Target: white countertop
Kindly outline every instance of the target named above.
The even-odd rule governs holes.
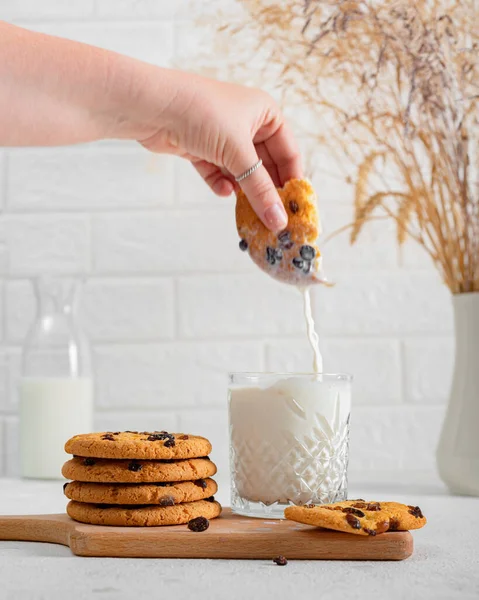
[[[415,550],[412,558],[399,562],[291,561],[284,567],[275,566],[271,561],[83,558],[72,555],[68,547],[26,542],[0,542],[0,596],[1,600],[66,599],[84,599],[118,600],[140,598],[147,600],[219,599],[223,600],[248,599],[300,600],[355,599],[381,600],[410,599],[479,599],[479,498],[450,497],[440,488],[413,488],[405,496],[405,489],[388,486],[355,486],[350,492],[350,497],[363,497],[376,500],[397,500],[420,506],[428,519],[428,526],[414,533]],[[0,514],[33,514],[63,512],[65,505],[61,482],[40,482],[0,479]],[[218,500],[226,502],[225,494],[219,493]]]

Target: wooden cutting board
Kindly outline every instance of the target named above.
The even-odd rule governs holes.
[[[225,509],[220,518],[211,521],[210,526],[205,532],[198,533],[190,531],[186,525],[143,528],[95,526],[75,522],[65,514],[14,516],[0,517],[0,540],[13,540],[57,543],[70,547],[73,553],[80,556],[99,557],[202,558],[240,559],[271,559],[282,554],[288,559],[366,560],[404,560],[413,553],[413,540],[410,532],[387,532],[375,537],[368,537],[320,529],[284,520],[267,520],[248,518],[235,515],[229,509]]]

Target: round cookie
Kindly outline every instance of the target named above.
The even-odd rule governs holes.
[[[236,224],[240,239],[240,249],[248,252],[253,261],[263,270],[276,279],[286,283],[301,286],[324,282],[319,273],[321,265],[321,255],[316,243],[320,231],[315,192],[310,182],[306,180],[291,179],[281,188],[276,188],[288,215],[288,224],[286,229],[278,234],[271,232],[262,222],[254,211],[242,189],[237,193],[236,210]]]
[[[85,482],[112,483],[148,483],[190,481],[208,478],[216,473],[216,465],[207,458],[199,458],[174,461],[153,461],[101,459],[76,457],[63,464],[62,475],[67,479]]]
[[[70,501],[67,506],[67,513],[74,520],[94,525],[117,526],[132,526],[136,527],[153,526],[178,525],[187,523],[192,519],[202,516],[208,519],[213,519],[219,516],[221,512],[221,505],[215,501],[200,500],[200,501],[170,506],[153,506],[149,505],[140,507],[99,505]]]
[[[172,434],[165,431],[143,432],[107,432],[83,434],[75,436],[68,440],[65,445],[65,451],[76,456],[117,459],[139,459],[148,460],[181,459],[202,457],[208,455],[212,449],[210,442],[202,437],[177,433]]]
[[[78,502],[98,504],[150,505],[171,506],[177,504],[196,501],[212,497],[217,491],[217,484],[212,478],[191,481],[154,484],[117,484],[91,483],[75,481],[64,485],[64,493],[70,499]]]

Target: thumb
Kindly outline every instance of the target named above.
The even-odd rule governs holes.
[[[276,233],[282,230],[287,226],[288,218],[282,202],[279,196],[272,180],[265,167],[262,165],[250,175],[239,182],[239,185],[247,197],[253,209],[268,229]],[[246,152],[237,154],[232,165],[227,165],[228,170],[236,177],[240,176],[258,162],[258,157],[253,144]]]

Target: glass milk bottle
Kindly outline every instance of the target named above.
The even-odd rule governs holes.
[[[21,472],[23,477],[47,479],[61,479],[61,467],[68,457],[64,451],[64,443],[73,435],[93,431],[93,389],[89,348],[86,338],[78,325],[75,312],[77,297],[80,285],[78,280],[63,278],[39,278],[34,283],[37,305],[37,315],[24,343],[22,361],[22,374],[19,385],[20,409],[20,442]]]

